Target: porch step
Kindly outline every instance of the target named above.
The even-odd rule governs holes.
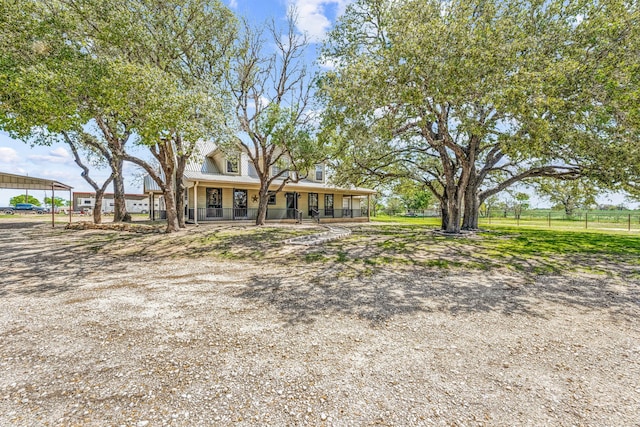
[[[285,241],[289,244],[300,245],[315,245],[349,236],[351,234],[351,230],[343,228],[338,227],[324,226],[328,231],[311,235],[305,236],[296,237]]]

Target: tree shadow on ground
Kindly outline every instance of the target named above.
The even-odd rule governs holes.
[[[4,222],[0,222],[0,230],[19,229],[26,229],[41,226],[41,223],[31,222],[10,222],[6,223]]]
[[[496,312],[505,315],[520,315],[543,318],[553,316],[553,312],[563,307],[607,311],[610,315],[624,318],[637,317],[640,306],[640,283],[631,283],[623,290],[603,278],[574,278],[562,276],[532,276],[509,274],[480,274],[476,272],[445,272],[417,266],[406,266],[399,269],[378,268],[375,272],[352,274],[344,270],[329,269],[310,271],[285,277],[274,275],[255,275],[243,290],[237,292],[236,297],[266,303],[276,308],[292,324],[313,322],[317,317],[329,315],[355,316],[375,324],[385,321],[393,317],[416,312],[430,313],[445,312],[452,314],[466,314]]]
[[[12,232],[4,231],[0,233],[0,242],[7,250],[0,252],[0,265],[2,265],[2,280],[0,284],[0,297],[16,294],[47,296],[69,291],[78,287],[79,279],[95,274],[120,274],[123,270],[123,266],[115,267],[117,260],[97,254],[101,249],[109,245],[113,240],[115,233],[69,233],[62,228],[52,230],[40,223],[33,227],[10,227]],[[118,239],[126,239],[131,237],[120,233]]]

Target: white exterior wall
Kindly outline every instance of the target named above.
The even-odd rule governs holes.
[[[125,199],[126,210],[130,213],[145,213],[149,212],[149,202],[147,198],[141,200],[135,199]],[[95,205],[95,197],[80,197],[78,200],[78,209],[93,209]],[[102,203],[102,213],[113,213],[114,209],[114,199],[105,197]],[[157,197],[154,202],[156,211],[159,209],[159,202]]]

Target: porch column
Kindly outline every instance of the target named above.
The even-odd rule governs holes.
[[[197,226],[198,224],[198,204],[197,197],[198,181],[195,181],[193,189],[194,193],[193,199],[194,201],[194,222]]]
[[[350,197],[350,215],[352,219],[354,217],[354,213],[353,196],[352,194]]]
[[[371,206],[370,202],[371,196],[370,194],[367,194],[367,214],[368,222],[370,222],[371,210]]]
[[[69,190],[69,198],[70,202],[69,209],[69,224],[71,224],[72,220],[72,215],[74,202],[72,196],[72,192],[70,188]]]

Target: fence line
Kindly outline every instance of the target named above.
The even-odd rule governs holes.
[[[598,212],[594,213],[584,212],[570,216],[562,212],[547,211],[547,212],[526,211],[519,215],[505,215],[504,212],[489,212],[481,217],[481,222],[490,224],[493,222],[497,224],[500,223],[515,222],[518,227],[521,223],[529,225],[545,225],[549,228],[558,227],[565,227],[591,229],[625,229],[629,231],[637,229],[640,229],[640,213],[609,213]]]
[[[516,215],[511,211],[507,212],[495,210],[490,212],[482,211],[479,221],[480,225],[501,225],[530,226],[552,228],[571,228],[596,229],[640,230],[640,212],[636,211],[632,212],[604,212],[600,211],[592,212],[580,212],[570,216],[561,211],[523,211],[520,215]],[[397,216],[424,218],[440,218],[440,212],[435,210],[427,210],[423,211],[399,212],[390,214]]]

